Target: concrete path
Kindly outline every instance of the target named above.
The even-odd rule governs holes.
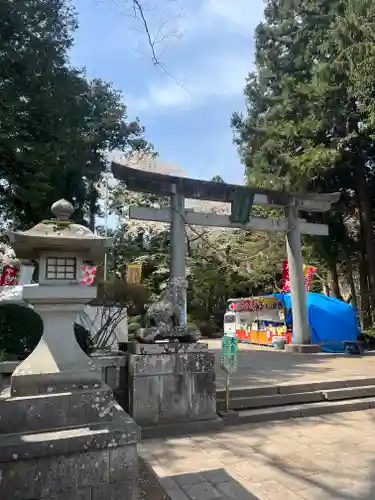
[[[159,476],[172,500],[326,500],[332,499],[355,500],[374,500],[375,493],[375,410],[284,421],[226,429],[222,432],[210,435],[147,441],[140,444],[140,453],[151,465]]]
[[[290,354],[267,347],[255,346],[247,344],[239,344],[238,371],[232,377],[231,387],[248,386],[259,386],[276,385],[288,383],[301,383],[328,380],[335,380],[362,377],[375,377],[375,353],[368,353],[362,357],[343,355],[319,354],[310,355]],[[224,387],[224,374],[220,368],[220,351],[221,339],[204,341],[216,355],[217,365],[217,387]]]

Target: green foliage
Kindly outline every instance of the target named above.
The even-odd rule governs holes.
[[[235,113],[232,118],[235,139],[245,168],[248,183],[257,186],[302,191],[341,192],[341,201],[330,213],[320,216],[304,215],[308,220],[327,223],[330,228],[330,238],[304,238],[304,254],[318,264],[322,273],[335,272],[347,262],[366,261],[361,271],[366,273],[365,282],[369,277],[372,305],[375,310],[375,253],[373,237],[373,209],[375,113],[374,99],[375,49],[375,4],[370,0],[266,0],[264,20],[256,29],[256,67],[247,80],[245,91],[247,110],[245,114]],[[356,226],[360,220],[361,231]]]
[[[211,182],[221,183],[225,183],[224,182],[223,178],[219,175],[214,176],[211,180]]]
[[[3,349],[1,349],[0,352],[0,362],[6,361],[8,360],[8,356],[5,350]]]
[[[372,325],[363,331],[364,335],[370,337],[375,337],[375,325]]]
[[[134,323],[142,325],[142,315],[135,315],[133,316],[129,316],[128,319],[128,323],[129,325]]]
[[[338,2],[310,1],[292,3],[286,0],[277,2],[270,0],[266,2],[265,19],[256,29],[256,71],[250,74],[245,90],[248,113],[246,117],[235,114],[232,121],[235,131],[235,138],[246,167],[249,182],[257,185],[293,189],[306,190],[311,179],[332,166],[338,158],[337,139],[333,134],[327,134],[329,116],[326,112],[327,102],[327,94],[320,78],[321,66],[327,65],[328,61],[324,46],[327,39],[326,34],[331,25],[335,6]],[[340,100],[341,94],[337,93],[336,99]]]
[[[150,301],[150,292],[144,284],[127,284],[124,279],[114,276],[112,280],[106,282],[99,279],[96,283],[98,289],[97,298],[92,301],[90,305],[100,305],[106,307],[114,305],[121,309],[126,308],[129,315],[138,315],[142,313],[146,304]]]
[[[208,321],[213,315],[216,322],[222,321],[226,302],[230,297],[244,297],[273,292],[280,280],[281,274],[282,261],[285,257],[285,244],[282,236],[275,234],[251,233],[244,231],[236,231],[234,232],[224,232],[211,239],[205,241],[195,249],[189,259],[189,280],[188,299],[189,309],[193,317]]]
[[[13,225],[21,228],[28,227],[49,216],[52,203],[62,197],[72,201],[76,209],[74,217],[79,222],[86,221],[93,229],[95,215],[99,212],[97,183],[107,168],[106,152],[115,149],[124,151],[149,149],[138,121],[128,122],[126,106],[122,102],[122,95],[101,79],[88,80],[84,73],[70,67],[68,56],[74,30],[77,26],[75,14],[68,0],[49,0],[42,2],[31,0],[4,0],[0,6],[0,80],[1,96],[0,119],[0,204],[4,221],[11,220]]]
[[[141,328],[141,324],[139,323],[133,322],[128,325],[128,333],[129,335],[133,335],[137,333],[137,331]]]
[[[41,337],[43,329],[42,321],[39,315],[30,308],[14,304],[0,305],[0,341],[1,351],[5,354],[8,359],[23,359],[25,353],[29,353],[35,348]]]

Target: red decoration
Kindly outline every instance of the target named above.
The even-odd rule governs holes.
[[[0,279],[0,286],[13,286],[18,284],[18,270],[12,266],[8,265],[4,265],[2,273]]]
[[[282,290],[284,292],[290,292],[290,284],[289,273],[288,260],[286,259],[284,259],[282,265],[282,281],[283,279]]]
[[[81,269],[82,269],[82,276],[80,280],[83,285],[92,285],[95,278],[96,273],[96,269],[97,270],[95,266],[87,265],[83,265]]]
[[[304,265],[303,268],[305,287],[305,291],[309,291],[311,284],[313,276],[317,271],[316,267],[309,265]],[[290,292],[290,283],[289,272],[288,261],[285,259],[282,266],[282,278],[283,282],[282,289],[283,292]]]

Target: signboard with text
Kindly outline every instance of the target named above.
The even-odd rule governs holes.
[[[126,275],[126,279],[127,283],[132,284],[138,284],[141,282],[142,270],[142,264],[138,264],[134,263],[135,264],[128,264],[127,266]]]
[[[225,335],[222,337],[221,348],[221,368],[228,373],[236,372],[237,368],[238,346],[238,340],[236,336]]]
[[[227,305],[228,311],[234,312],[247,311],[254,312],[252,311],[275,310],[282,309],[282,305],[280,301],[274,297],[270,296],[266,296],[262,297],[258,297],[237,299],[230,299]]]

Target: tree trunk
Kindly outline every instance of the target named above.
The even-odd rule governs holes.
[[[329,273],[326,273],[326,275],[324,281],[323,288],[323,292],[326,296],[330,297],[331,295],[331,290],[329,282]]]
[[[357,164],[356,166],[357,188],[357,193],[358,207],[360,211],[361,233],[361,239],[365,245],[365,251],[367,259],[368,275],[368,279],[370,288],[371,304],[370,302],[371,312],[375,310],[375,250],[372,220],[372,212],[366,181],[364,164]]]
[[[360,317],[362,331],[367,328],[372,324],[371,314],[370,297],[369,287],[368,270],[368,266],[366,254],[366,247],[363,235],[364,232],[363,223],[360,210],[358,210],[357,216],[358,216],[360,228],[359,240],[360,242],[360,260],[359,264],[360,282]],[[359,206],[359,200],[358,203]]]
[[[358,309],[358,305],[356,292],[354,280],[353,275],[353,268],[352,264],[349,259],[347,262],[347,271],[346,269],[347,280],[350,288],[351,294],[351,302],[353,306],[356,310]]]
[[[360,313],[361,325],[362,329],[365,329],[372,325],[371,316],[371,312],[369,296],[370,296],[369,292],[368,279],[367,267],[366,256],[363,248],[361,249],[360,272],[360,296],[361,308]]]
[[[89,220],[89,229],[93,232],[95,232],[96,218],[97,209],[96,204],[98,195],[94,185],[94,183],[90,183],[88,198],[89,210],[88,216]]]
[[[336,298],[342,300],[342,297],[339,284],[339,279],[338,277],[337,266],[335,262],[331,267],[331,287],[333,295]]]

